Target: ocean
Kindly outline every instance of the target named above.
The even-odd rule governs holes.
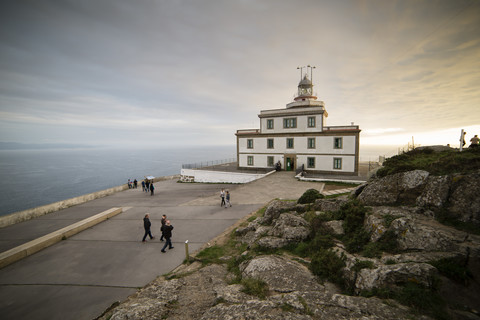
[[[236,146],[225,146],[221,147],[211,147],[147,149],[101,149],[97,148],[77,149],[0,150],[0,215],[4,215],[110,188],[126,183],[128,179],[135,179],[140,180],[149,175],[157,177],[179,174],[181,170],[182,164],[231,159],[236,159]],[[378,155],[392,156],[396,152],[396,147],[374,146],[361,146],[360,161],[378,161]]]
[[[80,149],[50,149],[28,150],[0,150],[0,216],[23,210],[36,207],[125,184],[130,179],[140,180],[147,176],[151,175],[156,177],[180,174],[182,164],[231,159],[236,158],[236,146],[226,146],[224,147],[211,147],[147,149],[100,149],[96,148]]]

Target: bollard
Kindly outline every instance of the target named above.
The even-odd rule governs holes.
[[[186,240],[185,243],[185,251],[187,264],[189,264],[189,253],[188,240]]]

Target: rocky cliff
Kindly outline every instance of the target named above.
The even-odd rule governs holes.
[[[201,252],[191,264],[182,265],[167,277],[161,277],[105,314],[100,319],[367,319],[480,319],[480,240],[478,225],[480,221],[480,172],[464,175],[431,176],[427,171],[415,170],[370,180],[350,195],[332,199],[318,199],[308,204],[274,200],[265,210],[254,215],[217,245]]]

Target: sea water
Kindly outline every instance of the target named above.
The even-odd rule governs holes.
[[[158,149],[102,149],[98,148],[78,149],[20,150],[0,150],[0,216],[15,212],[44,205],[125,184],[129,179],[141,181],[144,177],[149,175],[157,177],[180,174],[182,164],[231,159],[236,158],[236,146],[226,146],[222,147],[206,147]]]
[[[182,164],[186,164],[219,160],[236,159],[236,146],[222,146],[220,147],[197,147],[162,149],[102,149],[98,148],[78,149],[18,150],[0,150],[0,215],[3,215],[44,205],[125,184],[128,179],[141,181],[146,176],[152,175],[156,177],[180,174]],[[378,161],[378,155],[392,156],[396,150],[392,147],[378,146],[360,146],[360,161]]]

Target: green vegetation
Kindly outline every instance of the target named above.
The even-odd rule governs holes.
[[[359,253],[368,258],[380,257],[383,252],[399,253],[397,237],[393,231],[387,229],[377,242],[369,242],[370,235],[363,227],[364,218],[369,214],[369,209],[356,200],[350,200],[341,207],[337,212],[317,213],[310,211],[303,214],[304,218],[311,223],[310,237],[305,241],[291,244],[281,249],[270,249],[254,246],[247,252],[247,245],[238,242],[233,231],[226,244],[212,246],[200,252],[196,258],[204,265],[211,263],[217,263],[226,264],[228,270],[233,273],[234,277],[230,279],[230,283],[243,284],[242,292],[264,299],[269,295],[268,285],[262,280],[250,278],[242,278],[239,266],[244,262],[250,260],[258,255],[269,254],[291,254],[304,259],[297,258],[303,263],[321,280],[327,280],[341,286],[347,292],[353,293],[351,285],[344,278],[343,274],[346,258],[344,254],[340,255],[332,249],[336,240],[341,240],[349,253]],[[437,292],[436,286],[426,287],[414,282],[409,282],[394,289],[388,288],[379,288],[359,293],[363,296],[375,296],[386,299],[394,299],[403,304],[410,307],[415,314],[425,314],[437,319],[447,319],[446,305]],[[441,259],[441,260],[429,262],[436,267],[441,273],[454,280],[466,283],[472,275],[464,266],[464,261]],[[324,223],[333,220],[343,220],[344,235],[340,236],[333,234],[331,229]],[[357,260],[351,271],[357,272],[366,268],[375,268],[374,262],[367,260]],[[391,215],[385,215],[384,220],[385,225],[389,225],[398,217]],[[250,217],[249,221],[264,214],[266,206]],[[280,307],[287,312],[293,312],[294,307],[288,304],[284,304]],[[307,314],[311,313],[305,301],[301,300]],[[395,260],[389,259],[385,264],[395,264]]]
[[[414,282],[406,283],[398,289],[381,288],[377,288],[367,291],[362,291],[359,295],[366,297],[376,296],[383,299],[393,299],[404,305],[405,305],[411,308],[415,315],[424,314],[439,320],[447,320],[449,317],[446,311],[446,303],[440,296],[435,287],[429,288]]]
[[[259,279],[249,278],[245,278],[241,280],[241,284],[243,285],[243,289],[241,291],[247,294],[255,296],[261,299],[265,299],[268,295],[269,291],[268,285],[263,281]]]
[[[435,219],[441,223],[445,225],[453,227],[459,230],[478,235],[480,235],[480,226],[478,223],[470,222],[464,222],[457,219],[453,217],[448,213],[447,209],[441,209],[435,213]]]
[[[306,204],[315,202],[316,199],[320,199],[325,197],[317,190],[315,189],[307,189],[309,190],[305,191],[303,195],[298,199],[297,203],[302,204]]]
[[[372,261],[366,260],[357,260],[355,264],[352,269],[353,271],[357,272],[361,270],[362,269],[375,269],[374,264]]]
[[[383,177],[392,174],[419,169],[427,171],[433,175],[445,175],[455,173],[462,173],[464,174],[474,172],[480,169],[480,148],[468,148],[461,152],[454,150],[437,152],[428,148],[423,149],[415,149],[406,153],[389,158],[384,162],[383,167],[376,172],[379,177]]]
[[[461,257],[456,258],[445,258],[429,262],[432,265],[443,275],[453,280],[467,285],[473,276],[470,270],[466,267],[467,263],[466,259]]]
[[[310,268],[313,274],[317,275],[320,279],[327,280],[342,285],[344,284],[343,273],[343,269],[345,266],[345,262],[346,258],[344,256],[340,257],[333,251],[330,249],[322,250],[314,254],[311,261]]]

